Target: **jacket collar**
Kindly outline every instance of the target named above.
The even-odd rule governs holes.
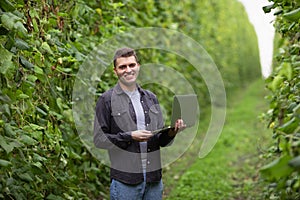
[[[116,93],[116,94],[120,95],[124,93],[125,95],[125,93],[121,87],[119,83],[119,82],[115,85],[114,90]],[[146,92],[143,91],[145,90],[141,88],[139,84],[135,84],[137,85],[137,88],[141,95],[142,95]]]

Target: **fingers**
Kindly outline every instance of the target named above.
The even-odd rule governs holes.
[[[186,125],[182,119],[178,119],[175,123],[175,127],[168,132],[168,135],[172,137],[174,136],[179,132],[185,129],[186,127]]]
[[[142,131],[140,136],[139,137],[140,140],[138,141],[148,141],[150,138],[151,137],[154,135],[149,131]]]
[[[186,128],[186,126],[183,120],[182,119],[178,119],[175,124],[175,131],[181,130],[185,128]]]
[[[132,138],[137,141],[141,142],[148,141],[150,137],[154,136],[153,135],[150,131],[144,130],[136,130],[138,131],[133,131],[132,134]]]

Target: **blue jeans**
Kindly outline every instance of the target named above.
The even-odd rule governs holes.
[[[125,184],[113,179],[111,183],[110,190],[110,199],[113,200],[161,200],[162,198],[163,190],[163,186],[162,179],[160,182],[150,183],[143,182],[137,185],[131,185]]]

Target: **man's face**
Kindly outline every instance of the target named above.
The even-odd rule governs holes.
[[[136,84],[136,80],[138,76],[139,72],[140,66],[136,61],[135,57],[133,56],[129,56],[131,57],[121,57],[116,60],[116,66],[114,69],[115,74],[117,75],[120,82],[120,83],[126,87],[128,87],[132,86]]]

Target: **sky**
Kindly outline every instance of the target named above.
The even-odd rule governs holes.
[[[258,40],[258,44],[260,52],[260,59],[262,70],[262,75],[265,77],[269,76],[271,72],[272,59],[273,55],[273,46],[274,32],[275,34],[274,28],[272,23],[274,19],[274,17],[272,13],[265,14],[262,8],[264,6],[271,4],[268,0],[237,0],[239,1],[244,5],[250,21],[253,25],[255,29],[257,36]]]

